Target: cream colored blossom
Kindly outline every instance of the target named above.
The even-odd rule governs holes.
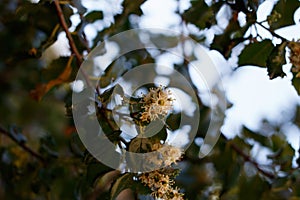
[[[300,70],[300,40],[299,40],[296,42],[293,41],[288,43],[288,46],[290,50],[290,56],[289,58],[292,65],[293,63],[293,66],[292,71],[298,73],[297,76],[298,77],[300,77],[300,72],[299,74]]]
[[[146,160],[149,165],[159,167],[164,167],[171,166],[173,163],[176,164],[176,162],[180,160],[183,154],[183,153],[182,149],[179,148],[168,144],[164,144],[156,143],[157,144],[153,144],[151,149],[155,153],[151,154],[147,154]]]
[[[164,160],[164,164],[165,166],[169,166],[174,163],[175,163],[181,159],[183,153],[181,149],[180,148],[169,145],[165,144],[167,145],[163,145],[163,147],[157,150],[160,154],[161,152],[162,159]]]
[[[162,117],[166,116],[171,109],[172,107],[172,102],[174,100],[170,97],[171,93],[168,89],[167,91],[164,87],[160,87],[156,88],[151,88],[149,92],[143,98],[141,102],[141,103],[145,104],[141,107],[144,109],[140,118],[142,122],[150,122],[161,117]]]
[[[139,178],[143,184],[149,187],[152,191],[151,195],[157,198],[165,200],[171,200],[169,199],[176,200],[183,200],[183,194],[180,193],[178,188],[174,188],[173,186],[174,182],[167,173],[163,170],[157,170],[155,171],[150,172],[146,173],[143,173]]]

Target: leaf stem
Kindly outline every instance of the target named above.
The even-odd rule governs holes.
[[[19,145],[23,150],[27,152],[38,160],[42,162],[44,165],[45,163],[45,159],[38,153],[34,151],[30,148],[23,142],[18,141],[17,139],[13,137],[10,133],[1,126],[0,127],[0,133],[8,137],[13,141]]]

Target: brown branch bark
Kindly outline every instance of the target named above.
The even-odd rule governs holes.
[[[54,0],[54,2],[58,15],[60,22],[61,25],[65,32],[68,39],[71,50],[75,55],[78,61],[78,62],[80,66],[83,61],[82,55],[80,54],[75,44],[71,34],[68,29],[68,28],[63,12],[59,2],[59,0]]]
[[[60,23],[63,29],[66,34],[72,53],[76,55],[75,56],[78,62],[79,70],[81,70],[82,75],[83,75],[86,82],[89,87],[92,87],[92,85],[90,81],[88,76],[83,69],[80,68],[81,65],[83,61],[83,57],[82,56],[79,52],[74,41],[70,32],[69,32],[67,24],[61,7],[59,1],[60,0],[54,0],[54,3],[56,8]]]
[[[19,145],[21,148],[32,156],[36,158],[36,159],[40,161],[44,164],[45,164],[45,160],[41,155],[30,148],[23,142],[20,142],[15,138],[6,130],[0,126],[0,133],[6,136]]]

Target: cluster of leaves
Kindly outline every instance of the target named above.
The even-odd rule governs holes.
[[[123,10],[114,16],[114,22],[97,33],[91,42],[86,39],[85,27],[105,18],[103,10],[89,10],[84,7],[80,0],[62,1],[41,0],[37,3],[21,0],[5,0],[0,3],[0,42],[2,46],[0,57],[0,91],[2,96],[0,110],[3,115],[1,122],[6,128],[0,128],[0,199],[119,199],[127,197],[136,198],[151,194],[150,190],[138,181],[136,173],[121,173],[104,165],[91,156],[81,143],[71,118],[72,112],[71,89],[69,83],[74,80],[84,55],[96,46],[105,37],[133,28],[130,17],[143,15],[141,5],[146,1],[140,0],[133,2],[126,0],[122,2]],[[292,162],[295,157],[295,152],[279,130],[266,135],[254,132],[245,128],[240,135],[230,140],[222,137],[211,154],[199,161],[199,146],[194,142],[188,150],[183,160],[179,165],[182,171],[176,180],[188,199],[212,199],[216,198],[229,199],[300,199],[300,171]],[[266,22],[257,22],[257,10],[261,2],[255,0],[213,1],[209,4],[202,0],[192,1],[192,7],[180,14],[184,23],[194,25],[201,30],[210,29],[217,25],[216,17],[222,7],[227,7],[232,13],[227,26],[219,35],[215,35],[210,48],[219,51],[226,59],[230,58],[233,49],[238,45],[245,45],[238,59],[238,66],[251,65],[267,68],[271,79],[285,76],[282,67],[286,62],[286,49],[289,41],[275,33],[277,29],[294,24],[293,14],[300,5],[298,0],[278,0]],[[177,130],[181,115],[174,113],[167,118],[167,126],[158,134],[145,144],[137,138],[127,142],[120,137],[121,132],[111,116],[111,111],[106,108],[114,86],[99,95],[103,101],[97,111],[97,117],[109,139],[117,145],[121,143],[134,152],[144,152],[150,150],[144,148],[158,141],[166,139],[167,133],[166,129]],[[132,68],[141,64],[153,63],[155,59],[148,51],[139,51],[125,56],[109,66],[100,80],[100,88],[106,87],[128,70],[128,62]],[[47,48],[56,43],[59,33],[65,33],[70,45],[70,54],[47,62],[41,57]],[[204,138],[209,125],[211,109],[203,105],[200,109],[201,118],[197,138]],[[251,152],[257,144],[269,150],[269,163],[263,166],[253,159]],[[257,31],[253,34],[248,32],[258,26],[265,28],[272,36],[281,40],[277,45],[270,39],[261,37]],[[70,18],[74,14],[79,15],[80,20],[72,33],[69,29],[72,25]],[[191,81],[185,64],[177,64],[176,68]],[[242,12],[246,15],[246,23],[241,26],[237,15]],[[293,84],[299,92],[299,81],[294,73]],[[23,132],[10,125],[14,123],[23,127]],[[165,36],[165,42],[172,41],[171,37]],[[65,102],[66,114],[62,109]],[[140,102],[132,97],[132,101]],[[36,103],[31,99],[40,100]],[[149,89],[152,85],[144,86]],[[297,166],[300,162],[298,158]]]
[[[299,199],[299,168],[292,166],[293,159],[295,152],[291,145],[287,143],[284,134],[274,128],[271,133],[267,136],[261,134],[250,130],[245,127],[241,133],[241,135],[229,140],[223,136],[221,138],[211,154],[211,155],[202,160],[197,160],[198,147],[196,145],[188,150],[187,157],[194,158],[194,164],[186,163],[189,167],[179,175],[178,179],[179,185],[185,185],[189,184],[197,186],[189,188],[186,194],[196,194],[198,195],[195,199],[207,199],[215,198],[228,199]],[[258,144],[267,154],[267,162],[264,164],[260,164],[252,157],[254,149]],[[187,198],[194,199],[192,195]],[[187,176],[191,179],[186,180]],[[260,152],[257,152],[259,158]]]
[[[192,7],[184,13],[183,17],[186,22],[196,25],[200,29],[209,28],[217,23],[216,18],[217,12],[222,5],[227,4],[232,8],[232,15],[227,26],[221,34],[215,36],[211,45],[210,48],[218,51],[226,58],[230,58],[233,48],[241,44],[246,44],[238,59],[238,66],[253,65],[251,66],[263,67],[267,68],[270,79],[273,79],[279,77],[283,77],[286,75],[283,71],[282,66],[287,63],[286,61],[286,49],[289,41],[283,37],[275,33],[276,30],[294,24],[294,14],[300,5],[299,1],[295,0],[288,1],[278,1],[274,7],[271,13],[264,22],[257,22],[257,10],[259,6],[263,1],[234,1],[233,3],[220,1],[218,1],[209,6],[203,1],[194,1]],[[272,40],[263,37],[257,30],[257,27],[266,29],[273,37],[281,40],[281,42],[275,45]],[[246,15],[246,23],[242,26],[241,26],[237,16],[241,12]],[[298,92],[299,89],[295,75],[294,76],[293,84]],[[252,29],[256,30],[254,34]]]

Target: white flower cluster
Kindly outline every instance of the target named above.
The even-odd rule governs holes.
[[[166,144],[163,145],[159,143],[152,145],[152,151],[157,151],[155,152],[157,156],[152,156],[147,158],[147,161],[152,164],[158,167],[166,167],[170,166],[174,163],[175,163],[181,159],[183,153],[182,149]]]
[[[141,107],[144,109],[144,110],[140,118],[141,122],[150,122],[161,117],[165,117],[172,108],[172,105],[173,99],[170,97],[171,93],[168,89],[167,91],[164,87],[159,87],[157,88],[151,88],[149,92],[143,98],[141,102],[145,105]]]
[[[178,191],[180,190],[176,187],[173,187],[174,182],[166,172],[162,170],[156,170],[156,171],[145,173],[142,174],[139,178],[143,184],[147,186],[154,192],[150,194],[156,198],[157,198],[165,200],[183,200],[183,194]]]

